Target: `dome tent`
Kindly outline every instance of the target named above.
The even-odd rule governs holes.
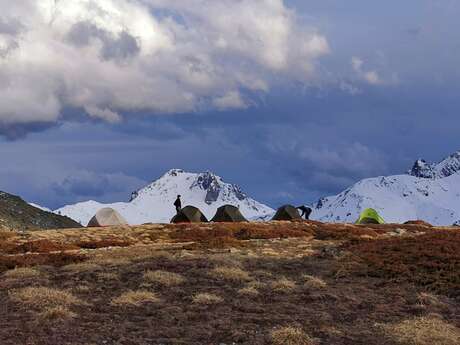
[[[371,208],[369,208],[364,210],[361,214],[359,218],[356,222],[356,224],[385,224],[385,223],[384,219],[380,216],[376,210]]]
[[[191,206],[186,206],[179,211],[179,213],[172,218],[171,223],[193,223],[208,222],[208,220],[198,208]]]
[[[232,205],[225,205],[220,207],[219,207],[215,215],[211,221],[214,222],[246,222],[247,220],[241,213],[238,207],[236,207]]]
[[[100,227],[113,226],[128,225],[128,222],[115,210],[111,208],[104,208],[99,210],[96,214],[89,222],[87,226],[90,227]]]
[[[296,207],[295,207],[291,205],[284,205],[278,209],[272,220],[277,221],[281,221],[300,220],[302,219]]]

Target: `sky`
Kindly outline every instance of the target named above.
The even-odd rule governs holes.
[[[226,181],[240,185],[250,196],[273,207],[286,203],[308,204],[323,196],[336,194],[363,178],[404,173],[419,158],[438,161],[459,149],[460,107],[460,2],[456,0],[415,0],[378,2],[365,0],[75,0],[0,0],[0,178],[0,189],[54,209],[64,205],[90,199],[106,202],[129,200],[130,194],[175,167],[196,172],[213,171]]]

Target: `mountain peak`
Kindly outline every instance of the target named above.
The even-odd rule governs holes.
[[[177,176],[181,174],[185,173],[185,171],[181,169],[172,169],[168,171],[165,175],[166,176]]]
[[[428,163],[423,159],[418,159],[414,164],[411,170],[407,171],[409,175],[421,178],[435,178],[436,176],[435,165],[433,164]]]
[[[227,183],[219,176],[210,171],[198,173],[187,172],[181,169],[171,169],[158,179],[144,187],[132,193],[130,203],[117,203],[109,205],[104,205],[97,203],[82,203],[63,207],[58,211],[84,223],[101,207],[112,207],[118,211],[132,224],[140,224],[150,222],[168,222],[175,215],[174,201],[178,194],[182,196],[183,206],[190,205],[198,207],[208,218],[212,218],[218,207],[228,204],[238,206],[243,214],[249,219],[266,215],[274,212],[271,208],[252,199],[243,192],[238,185]]]
[[[441,179],[452,175],[456,173],[460,172],[460,151],[457,151],[446,158],[437,164],[433,163],[429,163],[422,159],[417,160],[414,164],[411,170],[407,171],[409,175],[421,178]]]
[[[374,208],[381,214],[386,221],[397,223],[419,219],[427,221],[434,225],[450,225],[460,221],[460,152],[456,152],[438,163],[430,163],[422,159],[417,160],[407,175],[398,175],[365,179],[358,182],[338,195],[320,199],[314,206],[315,210],[312,219],[330,222],[354,222],[365,208]]]

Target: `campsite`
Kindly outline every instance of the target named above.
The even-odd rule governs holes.
[[[361,0],[0,0],[0,345],[460,345],[460,0]]]

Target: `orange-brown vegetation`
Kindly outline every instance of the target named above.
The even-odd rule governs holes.
[[[85,256],[80,254],[62,252],[60,253],[36,254],[28,254],[12,256],[8,255],[0,255],[0,272],[19,267],[30,267],[40,265],[52,265],[58,267],[64,266],[73,263],[83,262],[86,258]]]
[[[77,248],[84,249],[95,249],[113,247],[128,247],[134,244],[134,242],[133,241],[114,239],[100,239],[102,240],[84,241],[78,242],[73,245],[77,247]]]
[[[0,345],[27,344],[33,345],[64,344],[80,345],[97,344],[143,345],[148,344],[226,344],[259,345],[279,344],[356,345],[394,345],[457,344],[460,325],[460,229],[431,227],[425,224],[372,225],[330,224],[297,221],[288,222],[161,225],[157,224],[129,227],[40,231],[28,233],[0,233]]]
[[[454,230],[444,230],[412,237],[382,239],[378,241],[367,240],[357,241],[348,244],[344,247],[354,255],[353,259],[362,264],[362,268],[357,272],[369,276],[383,278],[389,281],[407,281],[427,290],[448,295],[454,297],[460,297],[460,231]]]

